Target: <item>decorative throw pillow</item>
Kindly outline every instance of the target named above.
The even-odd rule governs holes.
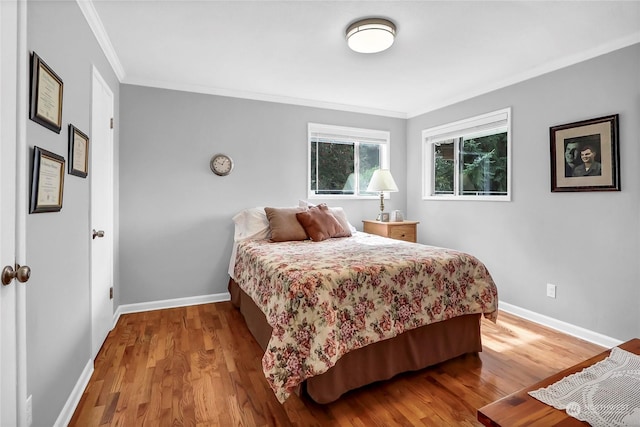
[[[287,208],[279,208],[265,207],[264,209],[268,220],[271,232],[271,240],[275,242],[305,240],[308,238],[305,230],[297,219],[296,214],[305,210],[306,209],[297,207]]]
[[[349,221],[346,213],[342,207],[329,207],[329,211],[334,215],[345,231],[345,234],[340,236],[334,236],[337,237],[349,237],[357,230]],[[299,199],[298,202],[299,206],[306,208],[316,206],[316,205],[306,200]]]
[[[329,210],[325,203],[317,206],[308,208],[308,210],[296,213],[297,219],[304,229],[309,237],[314,241],[321,241],[344,234],[344,230],[338,221]]]

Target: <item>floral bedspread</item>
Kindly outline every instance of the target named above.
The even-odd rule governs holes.
[[[279,401],[283,403],[304,379],[326,372],[344,354],[372,343],[391,338],[407,330],[466,314],[483,313],[486,318],[495,321],[498,307],[497,289],[486,267],[475,257],[458,251],[394,240],[359,232],[350,237],[331,239],[320,242],[304,241],[273,243],[266,240],[248,240],[239,243],[234,272],[238,284],[264,312],[273,332],[262,360],[264,373]]]

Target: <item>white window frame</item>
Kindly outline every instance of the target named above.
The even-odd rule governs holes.
[[[342,142],[359,144],[360,143],[377,144],[381,146],[381,151],[380,168],[389,169],[390,161],[390,132],[388,131],[359,128],[313,123],[308,123],[308,134],[307,145],[308,149],[307,166],[308,174],[307,185],[308,199],[379,199],[379,194],[361,195],[358,193],[367,189],[359,190],[359,157],[357,154],[357,146],[354,158],[354,166],[356,186],[355,194],[317,194],[311,190],[311,148],[312,138],[322,137],[329,139],[333,138]],[[390,199],[389,193],[385,193],[385,199]]]
[[[469,200],[492,201],[511,201],[512,169],[512,148],[511,107],[503,109],[439,126],[426,129],[422,131],[422,156],[423,160],[422,169],[423,177],[422,200]],[[434,187],[434,152],[433,147],[435,143],[495,129],[506,127],[507,131],[507,195],[469,195],[447,194],[435,194]],[[454,156],[456,174],[454,178],[457,184],[459,173],[457,152]]]

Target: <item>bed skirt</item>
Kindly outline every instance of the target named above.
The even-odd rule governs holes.
[[[322,404],[334,401],[346,392],[374,382],[389,379],[400,373],[419,370],[468,353],[482,352],[480,326],[481,314],[471,314],[431,324],[411,330],[393,338],[372,344],[349,353],[340,358],[335,365],[323,374],[307,379],[304,384],[307,394],[315,401]],[[272,328],[267,322],[265,316],[253,301],[231,278],[228,287],[233,305],[237,307],[245,319],[248,328],[262,349],[266,348],[272,333]]]

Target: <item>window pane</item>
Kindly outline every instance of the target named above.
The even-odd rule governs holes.
[[[381,146],[377,144],[363,144],[365,143],[359,145],[359,182],[360,194],[377,194],[375,193],[367,192],[366,190],[369,184],[373,172],[381,167]]]
[[[308,127],[309,159],[309,172],[308,179],[310,184],[309,193],[309,198],[370,198],[376,194],[365,192],[374,171],[388,165],[388,158],[390,138],[390,133],[385,131],[355,128],[309,123]]]
[[[311,190],[318,194],[354,194],[353,187],[349,182],[349,177],[353,177],[354,171],[354,159],[355,153],[354,144],[335,143],[311,141]]]
[[[500,132],[495,134],[463,138],[460,148],[460,184],[459,194],[464,195],[507,195],[507,132]]]
[[[433,152],[435,174],[434,189],[434,194],[454,194],[454,141],[452,139],[433,144],[434,154]]]

